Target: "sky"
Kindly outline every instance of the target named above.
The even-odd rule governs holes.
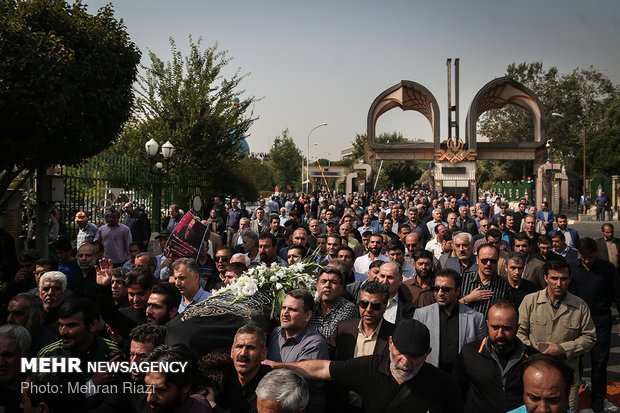
[[[460,127],[463,140],[467,109],[477,92],[489,81],[504,76],[510,63],[542,61],[546,70],[555,65],[562,74],[594,65],[616,84],[620,84],[620,1],[616,0],[408,0],[330,0],[297,1],[255,0],[218,1],[206,0],[112,0],[116,17],[124,20],[131,39],[143,51],[142,64],[149,65],[148,49],[165,61],[171,58],[169,37],[174,38],[178,49],[183,53],[188,50],[188,36],[202,39],[203,45],[217,44],[233,58],[226,73],[231,76],[238,68],[249,75],[240,85],[246,92],[239,97],[255,96],[260,99],[253,109],[257,119],[246,138],[252,152],[268,152],[275,138],[286,128],[305,156],[308,133],[323,122],[329,124],[312,131],[310,158],[340,159],[340,151],[351,146],[356,134],[366,132],[366,119],[371,104],[380,93],[402,80],[410,80],[421,84],[432,92],[439,104],[442,140],[447,137],[447,58],[460,58]],[[377,123],[377,133],[397,131],[409,139],[432,140],[430,124],[421,114],[396,108],[381,116]],[[83,0],[93,12],[110,1]]]

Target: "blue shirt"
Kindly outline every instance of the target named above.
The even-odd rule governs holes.
[[[81,276],[81,270],[78,264],[77,259],[74,259],[66,263],[58,259],[58,271],[62,272],[66,276],[67,280],[67,288],[70,289],[71,283],[73,277],[79,275]]]
[[[185,303],[185,297],[182,297],[179,306],[178,311],[179,313],[183,313],[186,309],[187,308],[191,306],[200,303],[212,295],[208,292],[202,289],[202,287],[199,287],[199,289],[195,296],[193,297],[192,301],[188,304]]]

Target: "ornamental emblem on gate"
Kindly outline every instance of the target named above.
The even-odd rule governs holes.
[[[467,150],[463,149],[464,143],[457,137],[451,137],[446,141],[447,150],[437,150],[435,155],[436,161],[448,161],[453,164],[466,160],[472,161],[476,159],[476,150],[470,149]]]

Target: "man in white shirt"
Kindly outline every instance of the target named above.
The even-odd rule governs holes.
[[[383,236],[380,234],[371,234],[368,244],[368,248],[369,252],[363,256],[359,257],[355,260],[354,267],[355,272],[361,273],[367,275],[370,264],[374,261],[378,259],[386,261],[390,259],[381,253],[383,246]]]

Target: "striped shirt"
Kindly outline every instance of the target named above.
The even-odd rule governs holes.
[[[483,290],[490,290],[494,293],[492,299],[474,302],[467,302],[466,305],[486,316],[488,311],[494,300],[499,299],[504,299],[514,302],[512,290],[510,284],[502,277],[496,274],[493,275],[490,282],[485,285],[481,282],[477,271],[471,271],[463,274],[462,283],[462,297],[464,297],[473,291],[475,288],[479,287]]]
[[[89,349],[85,353],[89,361],[106,361],[108,360],[107,356],[112,353],[119,350],[118,344],[111,340],[102,338],[96,335],[95,334],[93,343]],[[38,352],[37,357],[79,357],[73,351],[63,348],[61,339],[44,347]]]

